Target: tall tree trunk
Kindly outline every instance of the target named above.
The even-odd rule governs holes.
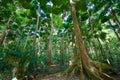
[[[91,57],[93,60],[95,56],[95,51],[93,46],[92,43],[93,42],[88,41],[88,45],[87,43],[88,46],[86,47],[89,47],[89,53],[88,53]]]
[[[72,46],[74,54],[74,59],[77,60],[77,50],[75,37],[74,32],[72,35]]]
[[[50,37],[48,47],[48,52],[47,55],[48,53],[47,59],[48,57],[48,65],[52,64],[52,26],[51,28]]]
[[[64,36],[62,35],[60,47],[61,61],[61,65],[64,65]]]
[[[100,61],[99,60],[99,57],[98,52],[99,54],[97,47],[97,45],[93,42],[92,42],[94,49],[96,56],[96,60]],[[95,41],[95,40],[94,39],[94,41]]]
[[[38,30],[38,28],[40,20],[40,16],[38,15],[37,14],[37,19],[35,32],[39,31]],[[36,40],[37,34],[34,34],[33,39],[33,50],[35,48],[36,44]],[[39,11],[39,7],[40,7],[39,5],[38,9]]]
[[[84,63],[85,65],[90,63],[91,61],[87,54],[86,55],[86,50],[83,42],[82,37],[79,26],[76,15],[76,10],[74,5],[72,4],[71,3],[72,15],[72,16],[74,27],[76,38],[78,49],[81,54],[81,58],[85,60],[88,60]],[[80,56],[80,55],[79,54],[79,56]]]
[[[68,67],[69,65],[69,44],[68,37],[68,33],[66,37],[68,38],[65,40],[66,44],[65,42],[66,46],[65,44],[66,48],[66,52],[67,58],[67,62],[66,63]]]
[[[69,52],[69,44],[68,39],[68,35],[67,33],[67,38],[65,42],[66,42],[66,53],[68,56]]]
[[[34,56],[30,56],[32,57],[35,56],[37,59],[35,62],[35,65],[34,63],[33,68],[37,68],[38,66],[38,60],[39,57],[38,52],[39,52],[37,40],[37,32],[39,28],[40,18],[40,13],[38,13],[37,16],[37,18],[35,30],[35,34],[33,36],[33,45],[32,49],[34,50],[33,55]],[[39,5],[37,11],[39,12],[40,11],[40,7]],[[37,43],[37,44],[36,45],[36,43]]]
[[[87,78],[88,77],[93,80],[113,80],[113,79],[104,73],[100,72],[97,67],[99,67],[95,64],[96,63],[92,61],[88,56],[86,52],[86,50],[83,42],[82,37],[79,26],[78,21],[76,15],[76,10],[74,4],[70,3],[71,7],[72,18],[73,20],[74,27],[76,38],[78,49],[78,54],[77,65],[71,67],[76,68],[76,66],[79,66],[79,68],[76,69],[79,69],[80,67],[81,71],[80,69],[81,78],[80,76],[81,80],[85,80],[85,74],[87,74]],[[73,68],[69,68],[70,70]],[[99,63],[98,63],[99,65],[101,64]],[[81,64],[80,62],[81,60]],[[68,69],[67,71],[69,71]],[[74,72],[74,69],[73,70]]]
[[[51,23],[51,27],[49,39],[48,50],[48,54],[47,52],[48,56],[47,55],[48,58],[48,65],[52,64],[52,43],[53,31],[53,25],[52,16],[52,12],[50,15]]]
[[[103,59],[106,59],[105,52],[103,47],[99,39],[100,38],[97,38],[98,44],[99,42],[100,50],[100,51],[103,57]]]

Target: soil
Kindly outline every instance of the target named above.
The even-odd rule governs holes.
[[[61,76],[61,73],[55,73],[57,74],[47,75],[43,77],[41,77],[37,76],[36,79],[33,80],[79,80],[79,76]],[[117,75],[110,75],[116,80],[120,80],[120,77]],[[86,80],[88,80],[87,78]]]
[[[36,74],[33,75],[35,76],[32,76],[28,79],[28,78],[24,80],[78,80],[79,80],[80,76],[62,76],[62,73],[65,71],[61,72],[61,70],[59,66],[55,66],[53,65],[49,68],[51,69],[50,72],[44,72],[44,73],[39,71],[39,69],[36,73]],[[120,76],[119,76],[116,74],[111,74],[110,76],[114,78],[116,80],[120,80]],[[90,79],[85,79],[88,80]]]
[[[40,73],[35,77],[37,78],[32,80],[79,80],[80,76],[62,76],[62,73],[64,73],[59,71],[61,71],[60,68],[61,67],[56,66],[52,65],[54,66],[51,66],[51,73],[46,73],[48,74],[44,73],[41,73],[43,74],[39,75]],[[114,74],[109,75],[112,77],[116,80],[120,80],[120,75]],[[88,80],[90,79],[85,79]]]
[[[22,80],[81,80],[79,78],[81,77],[79,76],[69,76],[71,75],[67,76],[63,76],[62,73],[65,71],[61,72],[60,67],[56,66],[52,65],[54,66],[51,66],[50,72],[42,72],[38,70],[39,71],[35,72],[35,74],[25,78],[25,79]],[[116,80],[120,80],[120,76],[116,74],[111,74],[110,76],[114,78]],[[86,79],[84,80],[88,80],[90,79]]]

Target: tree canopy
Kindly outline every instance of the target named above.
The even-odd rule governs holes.
[[[85,80],[116,80],[112,74],[119,75],[120,59],[119,60],[120,52],[120,9],[120,0],[0,0],[0,79],[4,80],[9,79],[15,78],[25,80],[29,78],[34,78],[30,80],[41,80],[39,73],[46,74],[50,74],[58,72],[62,72],[65,75],[70,75],[74,76],[81,75],[78,79]],[[65,78],[61,80],[66,80]],[[53,64],[55,67],[54,69]]]

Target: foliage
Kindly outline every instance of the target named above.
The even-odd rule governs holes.
[[[52,58],[52,63],[55,65],[59,65],[59,69],[60,67],[62,72],[63,71],[69,66],[67,65],[69,61],[74,61],[74,54],[73,47],[72,36],[74,32],[72,16],[71,14],[69,0],[0,0],[0,41],[2,40],[2,36],[4,32],[8,31],[4,37],[2,45],[0,45],[0,78],[4,78],[8,75],[12,73],[12,69],[15,67],[18,69],[17,74],[29,75],[33,74],[38,70],[42,71],[43,72],[47,72],[51,71],[51,67],[47,64],[48,60],[48,52],[47,50],[49,42],[51,31],[51,25],[53,30],[52,41],[52,50],[51,54]],[[111,65],[117,69],[120,67],[120,57],[119,59],[120,53],[120,15],[119,17],[120,11],[119,12],[120,5],[120,1],[118,0],[109,0],[111,1],[105,0],[72,0],[76,8],[76,13],[78,21],[80,25],[79,28],[81,29],[82,37],[83,40],[87,51],[87,55],[93,60],[103,62]],[[36,28],[37,24],[37,17],[38,15],[39,19],[38,29]],[[10,18],[13,13],[13,18],[9,21]],[[78,64],[75,64],[71,66],[74,67]],[[75,47],[77,47],[76,51],[78,52],[78,46]],[[80,68],[77,67],[76,69],[79,70]],[[35,46],[34,44],[33,46],[34,42],[35,40]],[[40,10],[37,8],[40,7]],[[63,50],[60,48],[64,48]]]

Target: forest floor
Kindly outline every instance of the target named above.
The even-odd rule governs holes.
[[[59,68],[55,66],[54,65],[51,69],[52,73],[38,73],[36,77],[37,78],[32,80],[79,80],[80,76],[69,76],[71,75],[67,76],[62,76],[62,73],[64,72],[60,72],[60,68]],[[115,74],[111,74],[110,76],[114,78],[116,80],[120,80],[120,76],[119,76]],[[86,80],[88,80],[87,78]],[[40,74],[41,74],[41,75],[40,76]]]
[[[34,80],[79,80],[79,76],[61,76],[61,73],[57,73],[55,74],[47,75],[43,77],[38,77]],[[111,77],[112,77],[116,80],[120,80],[120,77],[116,75],[111,75]],[[87,78],[86,80],[88,80]]]

